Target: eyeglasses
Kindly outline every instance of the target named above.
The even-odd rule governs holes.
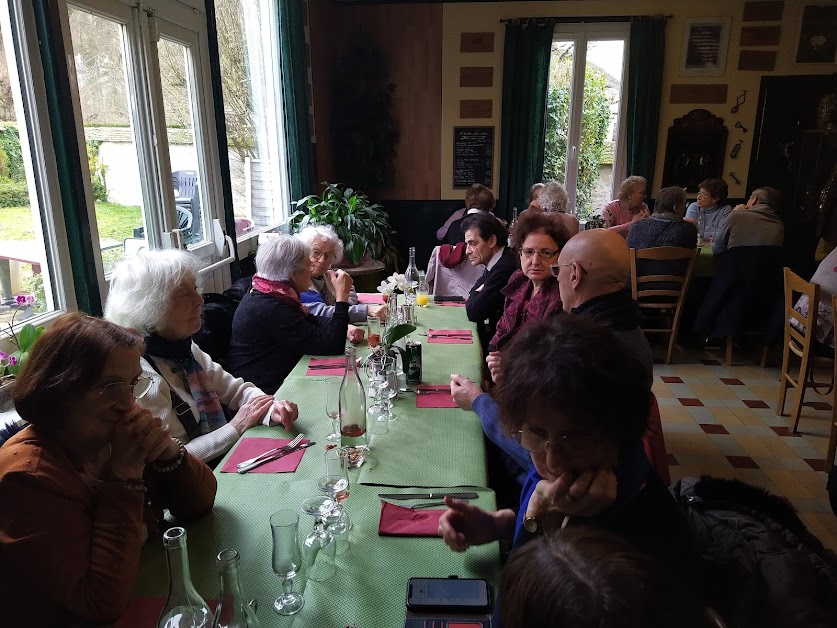
[[[711,195],[710,193],[703,190],[702,190],[698,192],[697,196],[700,197],[704,198],[711,197]]]
[[[588,274],[588,271],[580,263],[576,262],[567,262],[565,263],[557,263],[550,266],[553,275],[557,278],[561,267],[570,266],[577,264],[583,274]]]
[[[585,432],[565,432],[561,433],[558,439],[551,441],[547,440],[538,434],[530,430],[525,429],[517,432],[514,435],[515,440],[524,448],[529,452],[539,454],[544,453],[548,450],[549,446],[553,446],[557,447],[565,453],[570,452],[575,456],[583,455],[590,451],[596,441],[592,434]]]
[[[334,254],[330,252],[325,252],[317,250],[312,250],[310,256],[313,260],[319,260],[324,258],[332,262],[335,258]]]
[[[523,259],[528,259],[532,258],[536,253],[541,260],[549,260],[561,251],[558,250],[551,250],[543,249],[539,250],[529,249],[521,249],[520,253]]]
[[[126,392],[130,391],[131,397],[135,400],[142,398],[149,390],[151,386],[151,378],[144,376],[140,376],[128,384],[122,381],[113,382],[105,385],[101,388],[99,394],[102,399],[108,402],[115,403],[120,401],[125,398]]]

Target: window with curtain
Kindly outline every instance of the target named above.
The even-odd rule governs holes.
[[[219,55],[235,220],[237,239],[275,227],[285,221],[290,200],[286,158],[286,138],[284,126],[278,35],[278,0],[216,0],[215,5]]]

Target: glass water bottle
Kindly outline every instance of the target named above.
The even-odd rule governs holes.
[[[157,628],[209,628],[211,620],[210,609],[205,601],[196,591],[191,581],[187,547],[187,533],[183,527],[174,527],[163,533],[163,542],[166,552],[169,577],[168,596],[157,623]]]
[[[512,237],[512,233],[517,223],[518,219],[518,208],[513,206],[512,219],[508,226],[508,233],[507,244],[510,248],[513,247]]]
[[[354,347],[350,347],[345,350],[346,359],[345,370],[339,393],[339,410],[341,441],[341,446],[347,448],[347,459],[349,467],[359,467],[365,460],[368,455],[368,447],[366,417],[366,400],[365,391],[357,369],[356,353]]]
[[[703,244],[706,240],[706,214],[703,209],[699,209],[699,212],[697,228],[697,241],[698,245]]]
[[[225,549],[218,554],[216,560],[216,566],[221,582],[221,593],[212,628],[261,628],[254,609],[246,603],[240,587],[239,576],[240,557],[237,551],[233,549]]]
[[[409,247],[409,263],[405,273],[405,277],[407,284],[405,296],[405,305],[415,305],[417,288],[420,282],[419,272],[415,260],[415,247]]]

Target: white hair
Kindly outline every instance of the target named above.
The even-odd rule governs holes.
[[[550,181],[544,185],[538,198],[537,202],[544,212],[565,212],[568,204],[568,196],[564,186],[556,181]]]
[[[256,270],[259,275],[271,281],[286,281],[290,279],[292,274],[303,270],[309,266],[310,246],[297,237],[281,234],[277,234],[268,238],[259,245],[255,260]]]
[[[344,250],[344,243],[337,235],[333,227],[329,225],[309,225],[304,228],[295,235],[310,247],[313,246],[314,239],[320,239],[332,245],[334,256],[334,261],[338,261],[343,258]]]
[[[111,277],[109,293],[104,310],[104,318],[121,326],[135,329],[145,335],[149,335],[157,330],[163,322],[171,302],[174,290],[186,280],[199,282],[200,264],[196,257],[187,251],[173,249],[169,250],[141,250],[135,256],[127,258],[118,264]]]

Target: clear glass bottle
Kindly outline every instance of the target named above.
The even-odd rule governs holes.
[[[245,602],[240,586],[239,575],[240,556],[235,549],[225,549],[218,554],[216,560],[216,566],[221,582],[221,592],[213,623],[211,628],[260,628],[255,610]]]
[[[409,263],[405,272],[405,276],[407,283],[407,289],[405,295],[405,304],[410,305],[415,305],[417,288],[420,281],[419,271],[418,270],[415,259],[415,247],[409,247]]]
[[[347,448],[347,457],[350,467],[359,467],[365,460],[368,455],[368,447],[366,417],[366,399],[364,387],[359,375],[357,367],[356,353],[354,347],[350,347],[345,350],[346,359],[345,370],[339,393],[339,410],[341,441],[341,446]]]
[[[210,626],[211,614],[208,605],[195,589],[191,580],[187,546],[187,533],[183,527],[174,527],[163,533],[163,543],[165,548],[169,575],[169,583],[167,599],[157,622],[157,628],[204,628]]]
[[[697,228],[697,242],[699,246],[705,241],[706,221],[706,215],[704,209],[699,209],[699,212]]]
[[[508,235],[507,244],[509,247],[513,247],[512,236],[512,232],[517,223],[518,219],[518,208],[513,206],[512,219],[508,226]]]

